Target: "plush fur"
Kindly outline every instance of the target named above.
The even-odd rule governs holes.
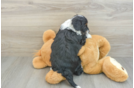
[[[92,38],[90,39],[86,39],[86,43],[85,44],[80,50],[78,54],[78,56],[80,56],[82,61],[82,65],[84,69],[84,72],[88,74],[98,74],[102,72],[109,78],[117,82],[122,82],[127,80],[128,76],[127,72],[124,67],[121,66],[117,61],[112,58],[108,56],[106,56],[110,50],[110,45],[108,41],[103,37],[98,35],[92,35]],[[39,55],[33,59],[33,66],[36,68],[43,68],[47,66],[51,66],[50,57],[51,53],[52,52],[47,52],[47,51],[52,51],[51,50],[51,47],[47,48],[50,45],[52,45],[52,42],[48,42],[50,41],[48,39],[44,44],[45,47],[42,47],[37,54]],[[57,71],[50,70],[47,74],[45,78],[48,83],[52,84],[56,84],[64,80],[67,80],[59,73],[57,73]],[[54,31],[52,33],[52,30],[46,30],[48,31],[44,32],[43,38],[46,39],[51,36],[55,36],[56,35]],[[48,57],[50,58],[46,58],[45,58],[40,55],[42,55]],[[46,48],[46,51],[46,52],[41,53],[39,52],[45,51]],[[50,63],[50,65],[49,65],[45,63]],[[51,38],[50,39],[51,41]]]
[[[80,58],[82,62],[81,64],[82,64],[84,72],[88,74],[98,74],[102,72],[109,78],[112,80],[116,81],[117,82],[122,82],[127,80],[128,76],[127,71],[114,59],[108,56],[106,56],[110,50],[110,45],[108,41],[104,37],[97,35],[92,35],[92,38],[90,39],[86,39],[86,43],[85,44],[80,50],[78,54],[78,55]],[[58,83],[65,79],[62,78],[61,81],[59,78],[60,77],[55,77],[55,79],[49,80],[49,83],[54,84],[52,83],[58,79],[59,80],[60,80],[59,82],[58,80]],[[49,72],[46,76],[46,81],[52,78],[48,78],[52,76],[48,76],[49,74]],[[59,74],[58,72],[57,74]]]
[[[52,30],[46,30],[48,31],[44,32],[43,37],[44,44],[38,52],[34,55],[35,57],[33,60],[33,64],[34,68],[43,68],[47,66],[51,66],[50,57],[51,51],[52,53],[51,46],[52,44],[56,35],[54,31]]]
[[[97,35],[92,35],[92,38],[90,39],[86,39],[86,42],[84,46],[85,48],[83,54],[79,55],[82,62],[81,64],[82,64],[84,72],[88,74],[98,74],[102,72],[105,74],[106,74],[106,76],[112,80],[119,82],[123,82],[123,81],[127,80],[128,76],[126,69],[121,66],[121,64],[120,64],[114,59],[108,56],[106,56],[110,50],[110,45],[108,41],[104,37]]]
[[[123,67],[114,59],[108,56],[106,56],[110,50],[110,45],[108,41],[103,37],[98,35],[92,35],[92,38],[90,39],[86,39],[86,42],[84,46],[82,47],[81,48],[78,54],[81,58],[79,59],[81,59],[84,72],[88,74],[98,74],[102,72],[109,78],[117,82],[122,82],[127,80],[128,76],[127,72],[124,67]],[[43,68],[47,66],[51,66],[50,57],[51,53],[51,46],[53,42],[51,42],[56,34],[55,33],[55,32],[51,30],[47,30],[45,33],[44,31],[43,40],[45,39],[47,40],[39,51],[36,55],[37,55],[33,60],[33,66],[36,68]],[[61,73],[57,73],[57,71],[50,70],[47,74],[45,78],[48,83],[52,84],[56,84],[64,80],[66,80],[65,77],[62,76]],[[46,63],[50,63],[50,64],[46,64]],[[47,57],[42,57],[45,56]],[[44,52],[45,51],[47,52]]]
[[[89,31],[89,30],[86,24],[87,24],[87,19],[83,16],[76,16],[66,21],[62,24],[60,29],[56,35],[56,36],[53,43],[51,47],[52,51],[50,60],[52,65],[52,70],[62,74],[62,76],[66,78],[67,80],[71,85],[72,86],[76,88],[78,86],[74,83],[73,78],[73,74],[78,75],[82,74],[83,70],[81,67],[81,61],[79,57],[77,55],[83,44],[84,46],[85,42],[85,41],[87,37],[87,31]]]
[[[107,42],[106,38],[103,37],[98,35],[92,35],[92,38],[90,39],[86,39],[86,42],[84,46],[82,47],[86,47],[85,48],[84,52],[80,55],[79,55],[81,59],[82,63],[81,63],[83,67],[84,72],[88,74],[97,74],[101,72],[102,72],[101,65],[103,60],[100,60],[107,55],[110,50],[110,45],[108,41]]]
[[[47,74],[45,78],[48,83],[53,84],[57,84],[62,81],[67,79],[64,78],[66,77],[63,77],[61,73],[57,73],[57,71],[50,70]]]
[[[127,80],[128,76],[128,74],[125,68],[113,58],[109,57],[106,57],[102,66],[102,69],[106,76],[112,80],[119,82],[122,82]]]

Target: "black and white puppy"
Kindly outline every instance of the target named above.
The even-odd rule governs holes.
[[[62,24],[59,31],[58,32],[51,47],[52,51],[50,60],[52,64],[52,69],[57,72],[62,74],[74,88],[80,88],[80,86],[78,86],[74,83],[73,78],[73,74],[78,75],[82,74],[83,70],[81,67],[81,61],[79,57],[77,55],[83,44],[84,46],[86,38],[91,38],[91,35],[89,34],[89,30],[87,26],[88,21],[87,20],[84,16],[80,15],[76,15],[71,19],[69,19]]]

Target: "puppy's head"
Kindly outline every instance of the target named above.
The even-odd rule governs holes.
[[[65,30],[66,29],[71,30],[77,33],[77,35],[81,35],[82,37],[82,44],[84,44],[86,39],[87,38],[91,38],[91,35],[89,33],[89,29],[87,25],[88,23],[87,19],[83,16],[81,15],[75,15],[73,18],[69,19],[62,24],[60,30]]]
[[[72,19],[72,24],[73,26],[76,31],[80,31],[82,36],[82,40],[81,43],[82,45],[86,43],[85,42],[86,38],[91,38],[91,35],[89,33],[89,29],[87,25],[88,23],[87,19],[83,16],[81,15],[75,15]]]
[[[75,30],[77,31],[81,31],[83,35],[85,33],[86,33],[87,30],[89,33],[89,28],[87,26],[88,22],[86,18],[84,16],[80,15],[75,15],[72,19],[72,24]]]

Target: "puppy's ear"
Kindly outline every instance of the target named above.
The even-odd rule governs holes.
[[[78,20],[77,19],[73,19],[72,22],[73,27],[78,31],[80,31],[82,29],[81,22]]]

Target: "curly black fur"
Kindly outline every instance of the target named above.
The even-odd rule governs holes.
[[[57,72],[62,74],[74,88],[75,87],[78,86],[74,83],[73,78],[73,74],[78,75],[82,74],[83,70],[81,67],[81,61],[79,57],[77,55],[82,46],[86,42],[82,42],[86,40],[85,34],[84,33],[88,30],[90,30],[86,27],[83,28],[83,25],[79,24],[79,22],[76,17],[76,19],[73,20],[72,19],[72,24],[76,30],[83,32],[83,34],[81,35],[76,35],[78,34],[70,29],[59,30],[57,34],[51,47],[52,51],[50,60],[52,64],[52,69]],[[83,22],[84,26],[86,23],[84,24]],[[79,29],[80,26],[81,29]],[[74,21],[78,21],[76,22]],[[84,22],[86,22],[85,20]],[[77,27],[78,26],[78,29]]]

